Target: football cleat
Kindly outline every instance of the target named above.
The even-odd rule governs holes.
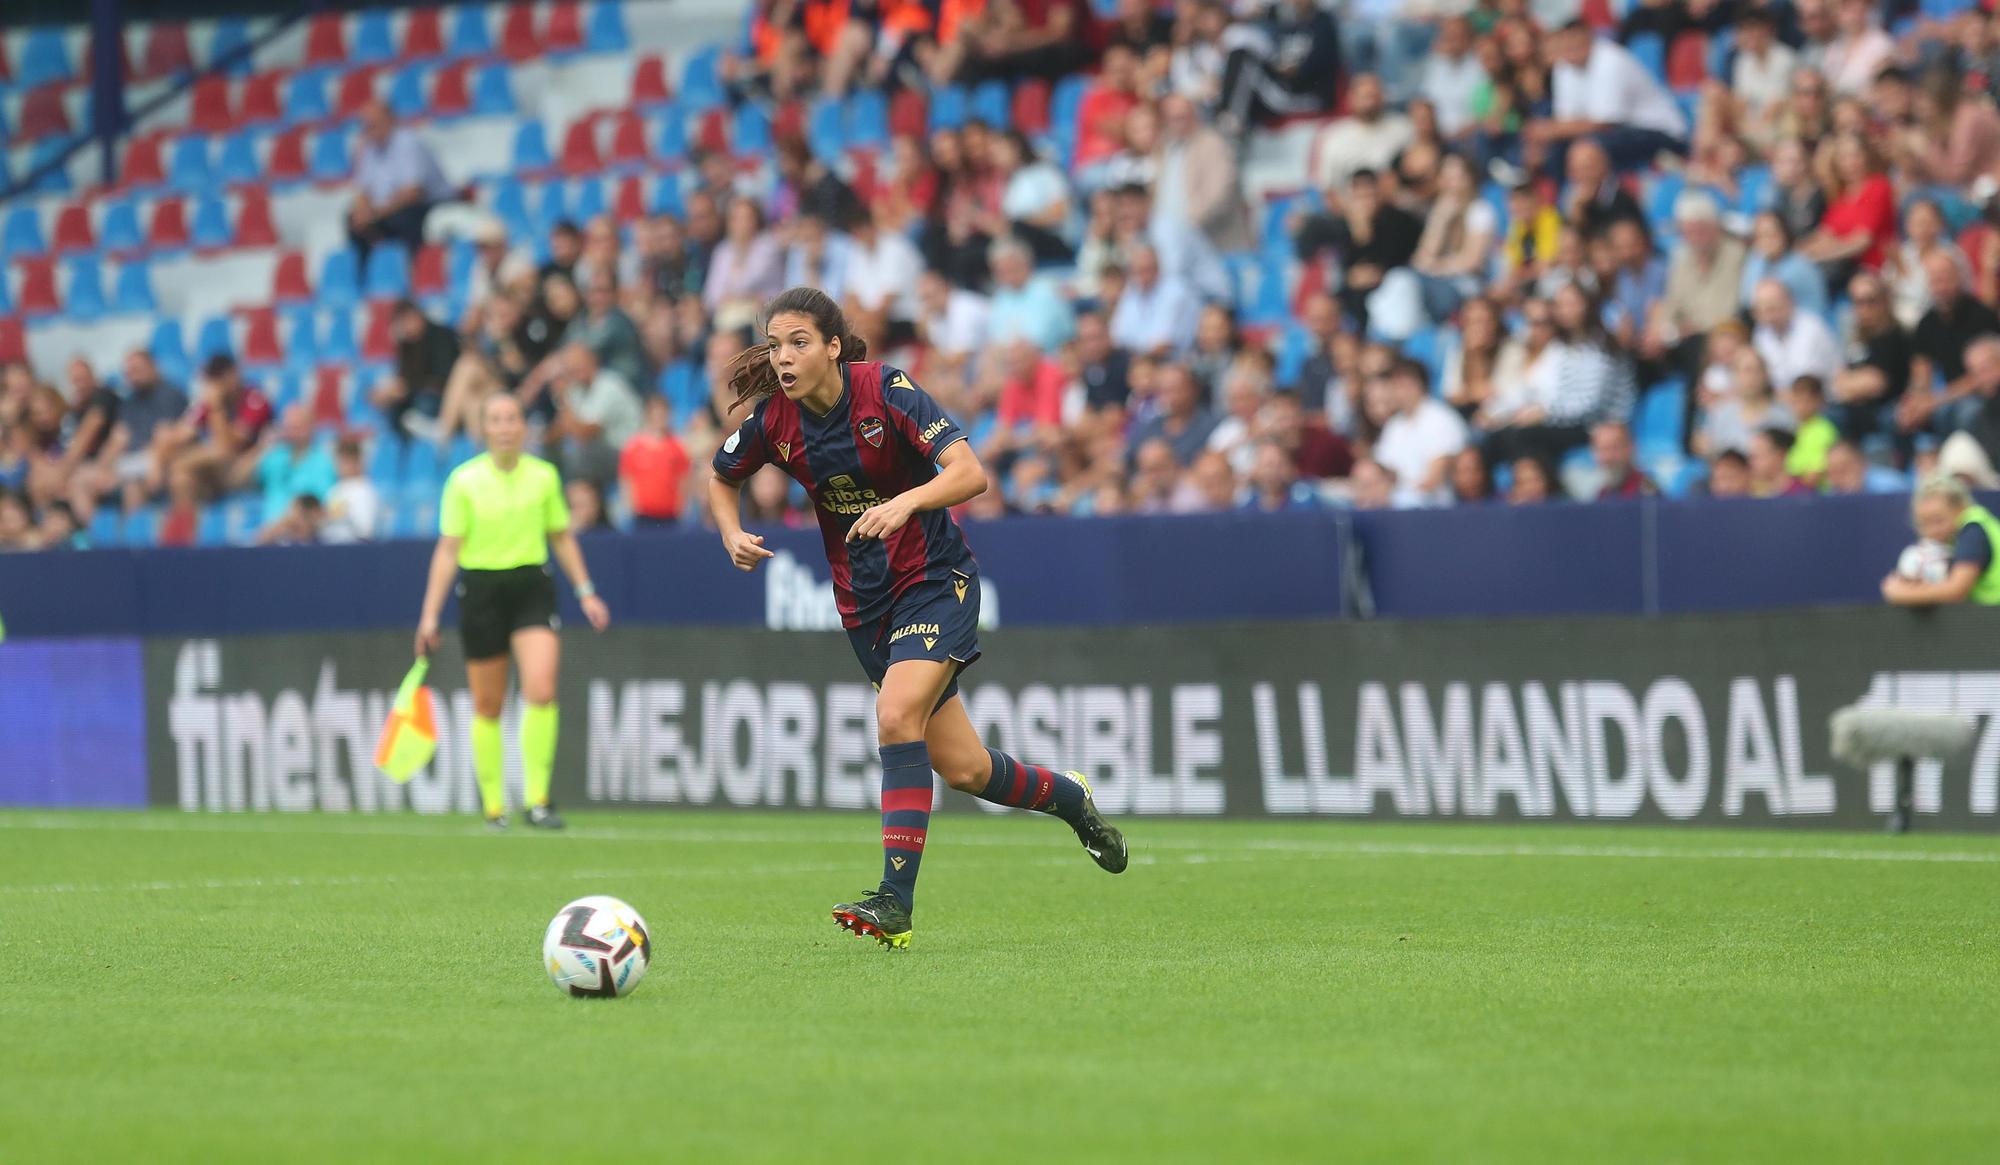
[[[508,823],[506,818],[504,814],[486,817],[484,824],[485,831],[490,834],[505,834],[508,830]]]
[[[836,924],[858,936],[875,938],[881,944],[892,949],[906,949],[911,943],[912,929],[909,909],[885,886],[863,896],[856,901],[835,906],[832,912]]]
[[[1109,823],[1096,809],[1088,781],[1081,772],[1069,771],[1063,774],[1081,785],[1085,795],[1083,810],[1073,827],[1083,847],[1101,869],[1114,874],[1123,872],[1127,868],[1129,857],[1128,846],[1121,832]]]
[[[526,824],[532,828],[550,830],[561,830],[566,826],[550,805],[529,806],[524,813]]]

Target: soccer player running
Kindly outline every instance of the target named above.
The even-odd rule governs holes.
[[[513,394],[496,392],[485,401],[482,412],[488,451],[455,469],[445,484],[440,507],[440,535],[429,569],[414,649],[421,656],[438,646],[440,610],[456,575],[460,627],[473,706],[471,740],[474,768],[488,829],[505,830],[506,811],[500,718],[506,695],[510,653],[519,670],[522,707],[519,725],[526,824],[539,829],[563,828],[548,799],[559,723],[556,699],[560,651],[555,586],[548,567],[551,552],[570,580],[591,625],[600,632],[609,622],[608,608],[596,594],[580,549],[568,528],[569,516],[559,475],[551,463],[523,452],[527,429],[521,406]]]
[[[1068,823],[1101,869],[1121,873],[1129,861],[1125,839],[1096,810],[1084,775],[1032,766],[983,746],[958,695],[958,674],[981,656],[976,637],[980,592],[974,559],[948,509],[984,492],[986,474],[961,429],[904,372],[866,359],[866,344],[849,333],[841,308],[821,290],[801,287],[783,292],[765,310],[767,341],[740,354],[731,369],[738,405],[755,402],[749,416],[716,452],[709,490],[713,515],[732,563],[747,573],[773,554],[741,526],[740,488],[762,465],[775,465],[804,486],[814,500],[843,624],[861,665],[876,686],[882,784],[883,877],[878,888],[832,910],[842,928],[898,949],[909,946],[914,889],[925,844],[935,770],[951,786],[994,803],[1050,814]]]

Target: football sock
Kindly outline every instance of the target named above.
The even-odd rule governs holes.
[[[474,715],[471,726],[471,740],[474,771],[486,817],[491,818],[502,816],[505,812],[504,765],[500,720],[481,717]]]
[[[1051,814],[1073,824],[1080,819],[1086,794],[1083,786],[1064,774],[1022,762],[989,747],[992,769],[985,787],[977,796],[992,803]]]
[[[546,806],[548,801],[558,728],[558,705],[552,702],[544,704],[523,704],[519,732],[523,774],[525,804],[530,807]]]
[[[883,884],[894,892],[906,908],[911,906],[926,834],[932,799],[932,771],[926,742],[920,741],[880,746],[882,770],[882,833],[884,852]]]

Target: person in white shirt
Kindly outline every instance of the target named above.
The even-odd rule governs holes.
[[[1777,38],[1772,17],[1767,10],[1753,8],[1744,12],[1737,20],[1735,56],[1728,88],[1746,119],[1754,121],[1763,117],[1766,111],[1789,97],[1792,72],[1798,67],[1798,54]]]
[[[984,349],[987,341],[989,304],[984,296],[954,286],[939,272],[927,269],[921,277],[918,290],[920,309],[916,324],[919,335],[938,356],[951,365],[960,366],[974,354]]]
[[[847,298],[843,301],[860,335],[893,342],[909,331],[916,314],[916,287],[924,266],[921,254],[907,236],[894,227],[891,200],[880,199],[871,207],[871,216],[859,223],[847,256],[846,271]]]
[[[572,343],[561,351],[564,379],[556,393],[558,412],[543,436],[548,450],[565,477],[587,477],[602,484],[616,481],[618,452],[643,423],[643,411],[637,390],[622,374],[601,365],[594,351],[583,343]]]
[[[1687,120],[1671,95],[1629,51],[1614,42],[1596,38],[1588,24],[1573,21],[1550,38],[1552,118],[1528,123],[1523,129],[1524,154],[1532,164],[1539,157],[1556,175],[1562,173],[1562,156],[1570,142],[1585,137],[1598,141],[1619,171],[1648,166],[1661,151],[1687,155]]]
[[[347,543],[370,540],[377,536],[381,514],[381,500],[377,487],[365,474],[360,443],[345,438],[336,446],[335,457],[337,480],[324,501],[325,524],[319,529],[319,540],[328,543]]]
[[[1427,504],[1443,502],[1449,459],[1468,444],[1468,428],[1459,413],[1428,393],[1428,372],[1420,362],[1400,358],[1386,376],[1386,385],[1370,385],[1370,392],[1387,391],[1394,411],[1386,421],[1373,450],[1374,459],[1395,474],[1395,480]]]
[[[1355,173],[1363,170],[1380,171],[1388,169],[1398,154],[1412,141],[1413,129],[1407,115],[1386,110],[1382,82],[1371,73],[1355,74],[1348,91],[1350,114],[1336,120],[1319,131],[1312,146],[1314,188],[1321,189],[1345,189]]]
[[[1444,20],[1429,58],[1425,62],[1420,87],[1422,95],[1430,101],[1435,109],[1440,133],[1447,138],[1454,138],[1473,125],[1472,105],[1476,91],[1488,78],[1474,50],[1474,36],[1470,22],[1460,15]]]
[[[1113,312],[1110,325],[1113,342],[1134,354],[1158,354],[1187,348],[1192,343],[1201,306],[1196,296],[1179,280],[1161,276],[1159,258],[1152,245],[1134,247],[1130,262],[1130,276]]]
[[[1894,41],[1877,23],[1869,0],[1839,0],[1834,15],[1837,34],[1827,45],[1822,69],[1838,96],[1859,96],[1865,94],[1882,68],[1891,63],[1895,50]]]
[[[1841,345],[1826,322],[1816,314],[1798,310],[1789,289],[1777,279],[1768,278],[1760,282],[1753,291],[1752,313],[1757,325],[1752,337],[1752,346],[1764,361],[1772,384],[1786,387],[1802,376],[1817,376],[1822,384],[1832,384],[1845,366]]]

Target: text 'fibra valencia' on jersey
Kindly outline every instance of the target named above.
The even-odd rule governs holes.
[[[763,399],[738,430],[724,441],[712,464],[723,480],[741,483],[766,464],[776,465],[804,487],[814,503],[844,625],[852,630],[883,618],[896,595],[918,582],[971,575],[974,560],[958,526],[946,510],[920,511],[888,538],[846,541],[851,526],[866,510],[935,479],[939,454],[966,436],[959,426],[903,372],[876,362],[840,364],[845,389],[832,411],[821,417],[778,392]]]

